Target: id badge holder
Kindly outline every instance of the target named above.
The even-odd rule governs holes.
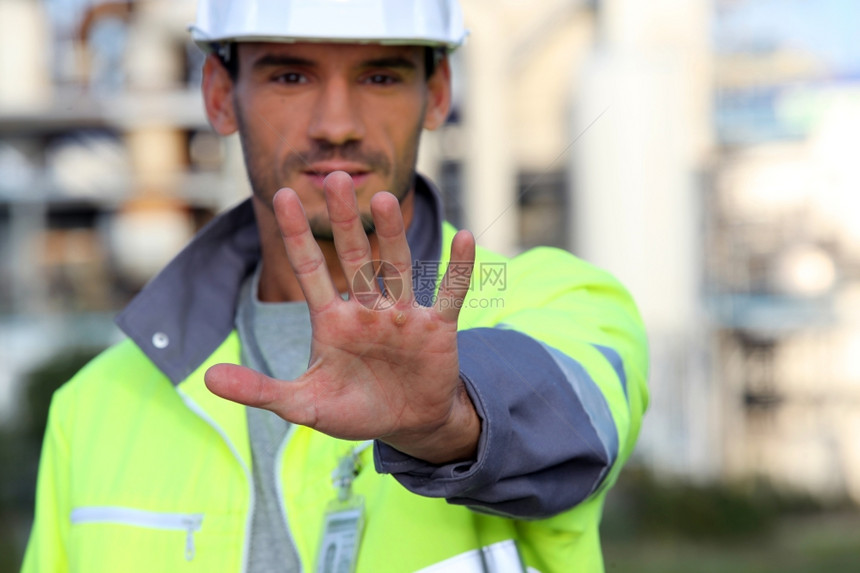
[[[359,472],[358,455],[368,444],[357,447],[342,458],[332,475],[337,494],[336,498],[327,504],[323,524],[323,530],[317,558],[316,573],[354,573],[356,567],[364,523],[364,515],[365,505],[363,496],[354,495],[351,490],[352,482]]]
[[[358,553],[364,522],[364,500],[362,496],[352,496],[347,501],[333,500],[328,505],[324,520],[323,531],[318,558],[317,573],[354,573],[357,561]]]

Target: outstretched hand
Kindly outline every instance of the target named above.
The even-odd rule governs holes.
[[[457,343],[457,317],[467,290],[475,254],[474,238],[463,230],[452,240],[451,261],[457,261],[458,280],[444,279],[432,308],[416,303],[412,287],[412,261],[398,199],[389,193],[378,193],[371,199],[371,212],[375,223],[379,257],[384,263],[373,262],[370,243],[362,226],[350,175],[335,171],[323,183],[339,262],[350,286],[349,299],[345,301],[337,291],[323,255],[309,227],[300,200],[292,189],[283,189],[274,197],[274,209],[289,260],[308,304],[312,329],[311,356],[308,371],[293,381],[276,380],[248,368],[223,363],[210,368],[204,378],[209,389],[217,395],[247,405],[271,410],[289,422],[305,425],[335,437],[352,440],[378,439],[405,453],[436,464],[474,457],[481,425],[460,377]],[[380,290],[375,273],[380,276],[387,288]]]

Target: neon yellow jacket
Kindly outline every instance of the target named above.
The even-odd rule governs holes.
[[[127,339],[103,353],[56,393],[52,404],[41,461],[35,520],[23,572],[244,571],[254,498],[245,408],[212,395],[203,384],[203,373],[214,363],[239,361],[240,343],[234,331],[200,364],[182,380],[170,380],[138,343]],[[449,488],[449,480],[437,480],[427,495],[444,495],[449,500],[415,494],[402,484],[429,481],[421,475],[389,476],[393,462],[380,459],[381,444],[360,454],[362,468],[352,488],[366,499],[366,520],[357,567],[358,572],[455,571],[495,571],[487,561],[521,558],[530,569],[544,572],[603,571],[598,528],[604,497],[633,448],[646,402],[647,360],[643,329],[635,307],[624,289],[611,276],[559,250],[540,248],[508,260],[480,249],[472,291],[460,314],[460,329],[473,332],[472,346],[502,330],[522,333],[570,359],[586,376],[573,384],[582,385],[587,377],[598,392],[585,391],[584,410],[589,417],[602,408],[611,415],[609,432],[614,432],[615,450],[593,483],[580,486],[582,499],[574,507],[535,519],[512,518],[519,500],[495,504]],[[314,571],[325,506],[335,496],[330,477],[341,457],[357,444],[328,437],[303,426],[291,429],[279,459],[285,519],[305,571]],[[475,466],[500,464],[505,452],[487,438]],[[486,391],[474,390],[469,393],[487,419],[495,406]],[[532,394],[546,418],[563,417],[556,405]],[[504,280],[482,281],[480,271],[504,270]],[[444,226],[442,254],[447,252],[454,229]],[[484,428],[483,433],[506,432],[502,422]],[[506,369],[504,355],[491,358]],[[552,442],[564,443],[566,436],[553,436]]]

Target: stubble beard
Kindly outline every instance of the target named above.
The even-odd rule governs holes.
[[[290,175],[298,175],[315,162],[337,159],[359,162],[371,168],[373,172],[386,178],[392,173],[392,163],[383,153],[363,149],[360,142],[352,141],[342,145],[335,145],[322,141],[314,141],[310,149],[301,153],[294,149],[287,155],[278,169],[263,164],[264,158],[257,151],[241,106],[234,99],[239,135],[249,181],[254,196],[271,210],[273,194],[285,185],[280,182],[290,181]],[[378,190],[391,192],[401,204],[414,186],[418,148],[423,122],[423,117],[411,138],[412,144],[397,160],[397,164],[408,168],[394,170],[391,188]],[[307,219],[313,237],[319,241],[333,241],[332,228],[328,213],[312,213]],[[360,213],[360,220],[365,233],[369,235],[375,232],[375,225],[370,211]]]

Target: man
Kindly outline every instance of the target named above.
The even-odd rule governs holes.
[[[446,54],[464,39],[459,7],[451,0],[318,0],[219,2],[202,1],[194,38],[211,50],[204,67],[203,94],[210,123],[219,134],[239,133],[253,192],[251,199],[215,220],[133,302],[117,320],[129,338],[95,360],[54,396],[40,472],[36,517],[24,571],[403,571],[601,571],[598,523],[604,496],[633,447],[646,401],[645,341],[637,311],[625,291],[610,276],[561,251],[541,248],[510,260],[477,248],[471,235],[443,223],[438,195],[430,182],[414,173],[420,131],[443,125],[450,106],[450,71]],[[498,271],[494,281],[470,280],[474,268]]]

